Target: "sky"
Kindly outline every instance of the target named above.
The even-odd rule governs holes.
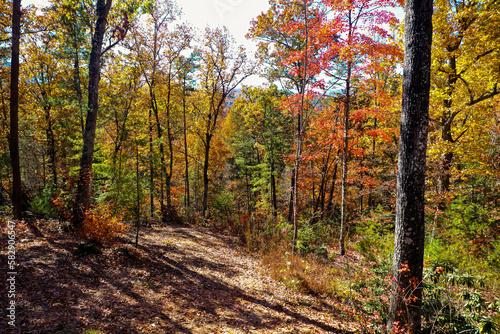
[[[267,11],[269,7],[268,0],[177,0],[176,2],[182,9],[184,21],[190,22],[192,26],[202,31],[207,27],[226,26],[235,38],[238,44],[244,45],[248,51],[249,55],[253,55],[257,49],[255,42],[246,39],[245,37],[250,27],[250,21],[255,18],[262,12]],[[26,6],[30,4],[34,4],[38,7],[49,5],[49,0],[22,0],[22,5]],[[257,85],[263,82],[263,80],[255,76],[246,80],[243,84]]]
[[[261,12],[265,12],[270,8],[268,0],[176,0],[177,5],[182,8],[183,16],[183,21],[190,22],[192,26],[202,31],[207,27],[226,26],[234,37],[239,45],[243,45],[247,49],[249,57],[254,55],[257,49],[255,41],[247,40],[245,37],[250,27],[250,21],[258,16]],[[259,86],[267,81],[262,78],[255,75],[246,79],[243,83],[245,85]],[[49,5],[49,0],[22,0],[22,6],[34,4],[40,7]],[[400,19],[403,17],[402,10],[400,9],[395,12]]]

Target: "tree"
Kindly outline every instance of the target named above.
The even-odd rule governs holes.
[[[300,99],[296,109],[297,123],[297,131],[294,162],[289,205],[289,221],[294,220],[297,201],[298,170],[302,157],[303,141],[310,118],[318,101],[322,99],[324,94],[320,94],[321,90],[326,92],[341,81],[345,82],[344,94],[341,100],[344,116],[344,137],[342,153],[342,195],[340,253],[345,253],[344,241],[347,222],[347,207],[349,139],[351,135],[351,116],[353,101],[353,83],[370,64],[370,58],[391,56],[397,53],[397,48],[392,45],[392,38],[387,29],[381,26],[385,24],[394,24],[397,20],[394,15],[383,7],[395,6],[396,2],[391,0],[375,1],[306,1],[277,0],[271,2],[271,9],[257,18],[252,25],[250,36],[261,40],[259,52],[262,58],[266,58],[270,68],[268,75],[271,80],[285,80],[285,88],[295,88]],[[333,78],[328,87],[317,77],[322,73],[329,75]],[[304,104],[306,95],[310,105]]]
[[[73,219],[76,224],[80,224],[84,217],[85,212],[90,206],[92,168],[92,164],[94,155],[95,135],[97,124],[97,117],[99,106],[98,100],[99,94],[100,71],[103,41],[107,23],[108,15],[112,4],[112,0],[97,0],[96,7],[97,19],[95,25],[95,29],[92,41],[92,47],[90,55],[89,68],[88,99],[88,109],[83,140],[83,145],[78,185],[75,203],[74,215]]]
[[[181,98],[182,110],[182,131],[184,154],[184,174],[185,178],[184,197],[184,202],[185,212],[187,220],[190,220],[191,212],[190,214],[191,200],[189,178],[189,162],[188,135],[187,112],[188,111],[187,100],[188,96],[193,89],[192,74],[194,72],[195,68],[194,54],[191,54],[189,58],[182,56],[178,57],[176,65],[179,71],[179,83],[182,88]]]
[[[495,1],[484,1],[480,2],[464,0],[457,1],[439,0],[435,2],[435,12],[433,20],[434,27],[431,104],[433,105],[431,117],[433,123],[430,158],[438,160],[438,209],[443,212],[446,208],[452,186],[453,172],[460,163],[477,160],[477,153],[487,149],[478,149],[478,143],[475,138],[492,118],[491,109],[486,106],[487,101],[500,94],[498,60],[500,49],[500,35],[497,30],[500,20],[499,3]]]
[[[267,64],[266,75],[271,82],[279,82],[285,90],[294,90],[299,98],[299,107],[295,109],[296,122],[295,159],[290,181],[290,194],[288,204],[288,222],[296,221],[297,203],[297,185],[303,139],[308,118],[304,113],[304,98],[306,94],[306,89],[316,82],[317,76],[325,65],[325,55],[329,55],[325,51],[335,34],[327,36],[324,29],[326,17],[325,9],[313,0],[273,0],[269,2],[271,7],[267,12],[260,15],[253,22],[248,36],[259,40],[259,51],[258,56]],[[294,224],[294,236],[296,233],[296,224]]]
[[[73,222],[78,226],[82,221],[84,217],[85,211],[89,209],[91,196],[92,162],[93,162],[96,130],[97,126],[97,118],[99,107],[99,84],[100,78],[101,60],[103,53],[110,49],[120,41],[124,39],[129,28],[129,22],[128,15],[134,9],[123,10],[123,20],[120,27],[115,27],[112,33],[116,40],[113,43],[110,38],[109,43],[103,50],[104,39],[107,27],[108,19],[113,0],[97,0],[96,5],[96,19],[89,62],[88,99],[88,107],[83,138],[83,144],[78,184],[73,213]]]
[[[60,31],[64,31],[64,34],[54,34],[54,38],[59,38],[64,47],[60,48],[59,57],[64,59],[69,62],[71,67],[67,72],[73,75],[70,86],[72,90],[71,98],[68,98],[78,111],[79,123],[82,137],[85,130],[84,114],[86,109],[85,108],[84,93],[82,87],[82,81],[85,75],[82,71],[81,61],[90,51],[91,46],[89,42],[91,33],[93,29],[91,25],[92,19],[92,0],[79,1],[78,4],[71,0],[57,1],[52,7],[58,17],[59,27]]]
[[[246,212],[250,215],[254,210],[254,206],[266,215],[271,212],[275,218],[278,213],[278,201],[279,183],[284,165],[283,157],[287,154],[291,140],[290,134],[291,126],[290,119],[286,118],[279,105],[285,93],[279,91],[275,85],[265,88],[257,88],[245,87],[242,91],[240,97],[236,99],[225,122],[225,136],[232,154],[230,161],[232,178],[238,187],[245,195]],[[256,196],[251,195],[256,192]]]
[[[19,108],[19,55],[20,33],[21,7],[21,0],[13,0],[12,33],[12,47],[11,70],[10,110],[10,132],[9,139],[10,153],[12,168],[13,187],[12,192],[12,202],[14,219],[22,220],[22,200],[21,177],[21,173],[19,159],[19,118],[18,114]]]
[[[200,85],[200,89],[205,99],[206,104],[205,107],[195,104],[195,108],[199,111],[202,125],[198,134],[203,143],[204,152],[203,165],[203,186],[204,186],[202,207],[203,215],[206,216],[208,207],[209,167],[212,142],[218,126],[218,121],[226,108],[225,103],[228,97],[245,78],[254,73],[255,65],[247,60],[245,49],[241,46],[235,49],[235,41],[226,28],[217,28],[213,29],[207,28],[203,37],[202,45],[197,49],[200,59],[199,77]]]
[[[150,109],[154,117],[159,144],[160,164],[160,204],[163,220],[167,219],[165,209],[171,207],[171,189],[174,161],[172,100],[175,80],[181,69],[176,66],[182,52],[188,48],[192,37],[190,29],[187,25],[173,25],[180,18],[181,10],[172,2],[153,1],[148,13],[145,26],[137,26],[133,31],[133,43],[129,46],[136,58],[148,88]],[[166,208],[164,202],[164,189],[166,193]],[[166,136],[166,147],[164,145]],[[166,157],[168,151],[168,160]]]
[[[43,156],[48,155],[48,167],[52,176],[51,184],[57,188],[58,182],[58,169],[57,146],[58,138],[56,130],[58,121],[70,123],[68,119],[63,119],[62,115],[58,115],[56,109],[57,101],[61,91],[58,87],[65,78],[65,72],[62,68],[60,59],[58,59],[56,51],[59,48],[57,35],[45,28],[50,25],[55,25],[54,11],[47,11],[44,16],[38,15],[31,17],[32,25],[32,29],[42,32],[37,34],[33,33],[26,35],[27,42],[23,52],[22,58],[28,73],[29,77],[24,80],[24,86],[28,88],[32,96],[31,100],[35,102],[35,105],[29,107],[33,111],[26,115],[28,122],[31,121],[35,124],[40,124],[42,129],[33,131],[36,135],[37,131],[41,137],[39,141],[46,144]],[[45,159],[43,159],[42,165],[45,166]],[[43,183],[46,185],[45,178]]]
[[[345,255],[345,239],[348,222],[347,205],[349,148],[352,106],[355,98],[353,94],[353,83],[361,71],[369,67],[373,60],[383,57],[389,57],[398,53],[397,47],[391,44],[392,38],[384,24],[394,24],[397,20],[393,14],[383,7],[393,7],[398,4],[392,0],[360,0],[328,0],[324,2],[332,9],[333,14],[328,23],[327,27],[334,29],[336,38],[332,46],[327,52],[330,59],[334,59],[335,63],[330,65],[330,74],[341,78],[345,83],[344,93],[342,97],[344,132],[342,155],[341,190],[341,211],[340,244],[340,254]],[[340,74],[331,73],[338,66],[332,66],[340,63]]]
[[[418,333],[421,328],[422,281],[425,229],[425,188],[426,156],[429,114],[430,71],[431,61],[432,27],[432,0],[410,0],[405,3],[405,29],[403,95],[400,141],[398,163],[395,244],[393,267],[393,282],[390,306],[387,324],[388,333],[395,328],[408,328],[411,332]]]

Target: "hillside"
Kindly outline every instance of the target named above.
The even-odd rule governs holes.
[[[26,226],[24,230],[18,230],[17,245],[16,333],[353,333],[356,327],[348,318],[341,316],[341,305],[331,298],[309,295],[289,290],[266,275],[257,259],[246,253],[236,237],[216,234],[205,228],[187,226],[147,228],[140,236],[138,249],[133,246],[134,235],[123,238],[119,244],[105,249],[102,254],[74,255],[79,241],[73,237]],[[1,321],[0,332],[7,332],[6,323]],[[7,257],[2,248],[2,264]],[[8,236],[4,232],[2,242]]]

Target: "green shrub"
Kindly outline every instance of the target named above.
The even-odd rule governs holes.
[[[31,207],[33,211],[37,213],[46,215],[50,215],[54,214],[57,210],[53,202],[54,197],[56,192],[56,189],[51,183],[40,190],[39,192],[31,202]]]
[[[356,235],[355,248],[369,261],[373,261],[377,262],[380,259],[386,259],[392,257],[394,242],[394,220],[392,212],[384,210],[380,205],[375,211],[370,212],[370,214],[360,220],[356,226]]]
[[[430,267],[426,269],[423,285],[424,286],[422,312],[425,319],[423,326],[425,332],[447,334],[464,332],[479,333],[496,333],[499,328],[496,320],[499,314],[498,309],[494,310],[484,297],[484,277],[457,270],[454,263],[450,261],[432,262]]]
[[[296,248],[297,252],[304,255],[307,254],[314,254],[326,258],[328,257],[327,250],[325,243],[329,241],[329,234],[326,229],[324,223],[320,222],[312,225],[306,225],[298,229],[297,240]]]

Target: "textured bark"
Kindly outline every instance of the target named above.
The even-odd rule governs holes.
[[[395,248],[394,252],[393,273],[394,278],[387,327],[389,332],[396,328],[405,328],[406,332],[418,333],[421,329],[422,279],[425,229],[424,208],[426,156],[429,115],[429,103],[432,27],[432,0],[408,0],[405,4],[405,52],[403,86],[403,96],[398,165],[396,215]]]
[[[100,66],[103,41],[107,23],[107,18],[112,4],[112,0],[97,0],[96,10],[97,14],[97,19],[94,34],[92,40],[92,47],[90,55],[89,68],[88,97],[88,107],[85,126],[85,130],[83,138],[83,145],[78,185],[73,216],[73,222],[77,227],[83,220],[85,212],[90,206],[90,198],[92,171],[92,166],[94,154],[95,136],[97,123],[99,87],[100,75]]]
[[[19,149],[19,132],[18,124],[19,120],[18,116],[19,104],[19,54],[20,34],[21,0],[13,0],[13,7],[12,30],[12,48],[11,71],[11,85],[10,108],[10,124],[9,145],[12,170],[13,183],[12,196],[12,202],[14,219],[22,220],[22,198],[21,179]]]

